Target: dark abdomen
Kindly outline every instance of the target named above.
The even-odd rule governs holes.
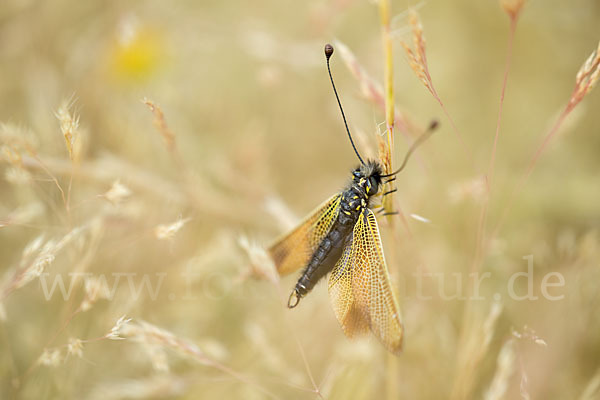
[[[313,289],[317,282],[333,269],[338,260],[341,258],[346,239],[351,232],[352,225],[349,217],[340,215],[340,217],[334,224],[327,236],[323,239],[307,265],[295,288],[296,293],[301,297]]]

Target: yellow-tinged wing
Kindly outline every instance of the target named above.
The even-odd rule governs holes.
[[[334,268],[329,279],[329,291],[336,316],[346,334],[350,337],[364,332],[369,328],[390,352],[398,354],[402,348],[403,328],[398,304],[392,289],[389,275],[385,261],[376,219],[372,211],[367,209],[366,214],[360,217],[353,230],[352,236],[348,242],[342,256]]]
[[[335,266],[330,275],[328,285],[331,302],[337,318],[348,338],[368,332],[368,321],[363,314],[362,310],[358,309],[358,304],[352,288],[352,282],[353,272],[351,256],[352,256],[352,236],[343,251],[342,256]]]
[[[269,253],[275,264],[280,275],[285,275],[293,272],[300,268],[304,267],[308,262],[310,257],[330,230],[338,215],[341,196],[340,194],[336,194],[321,205],[295,229],[275,242],[268,250]]]

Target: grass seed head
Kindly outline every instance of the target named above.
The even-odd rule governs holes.
[[[64,359],[62,352],[57,348],[51,348],[49,349],[45,349],[41,355],[38,359],[38,364],[46,366],[55,367],[61,365]]]
[[[500,4],[504,11],[508,14],[511,19],[516,20],[520,13],[525,2],[525,0],[500,0]]]
[[[62,132],[69,155],[70,160],[77,163],[80,159],[81,153],[81,135],[79,123],[79,116],[72,112],[73,104],[73,100],[65,100],[56,112],[56,116],[59,121],[61,132]]]
[[[75,357],[82,358],[83,356],[83,341],[77,338],[69,338],[69,340],[67,346],[67,354],[73,356],[77,356]]]

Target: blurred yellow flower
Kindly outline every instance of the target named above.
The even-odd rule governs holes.
[[[149,79],[158,71],[164,62],[165,50],[163,39],[163,35],[158,31],[147,26],[143,26],[134,20],[127,20],[122,25],[113,44],[109,49],[108,57],[108,61],[110,73],[120,81],[131,83],[138,83]]]

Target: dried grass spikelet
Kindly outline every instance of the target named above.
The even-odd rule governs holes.
[[[277,272],[275,265],[273,261],[264,248],[255,243],[251,243],[249,239],[245,236],[241,236],[238,240],[238,245],[247,253],[250,263],[250,268],[249,275],[263,279],[265,279],[273,283],[277,283],[279,280],[279,275]]]
[[[84,289],[85,293],[84,298],[80,306],[81,311],[85,312],[89,310],[98,300],[103,299],[110,299],[110,293],[106,280],[96,277],[86,277],[84,281]]]
[[[130,189],[126,186],[119,181],[121,180],[117,180],[113,182],[113,183],[110,189],[101,196],[102,197],[114,205],[122,204],[126,199],[130,197],[132,193]]]
[[[426,42],[423,33],[423,28],[417,13],[414,9],[411,9],[409,13],[409,23],[411,27],[414,50],[404,41],[400,41],[400,42],[406,53],[410,67],[415,73],[419,79],[430,92],[432,95],[437,96],[435,93],[428,70],[426,54]]]
[[[0,160],[2,160],[11,166],[6,169],[4,174],[7,181],[14,184],[27,184],[31,183],[31,174],[23,167],[23,158],[22,153],[23,149],[22,142],[25,140],[15,140],[12,135],[22,132],[21,130],[5,124],[0,125],[0,132],[5,132],[8,130],[11,134],[0,135],[0,141],[4,143],[0,148]],[[12,132],[14,130],[17,132]]]
[[[520,13],[524,4],[525,0],[500,0],[501,6],[511,19],[512,20],[516,20]]]
[[[73,113],[72,110],[74,104],[72,99],[63,101],[56,113],[56,116],[59,121],[61,132],[62,132],[69,155],[70,161],[77,163],[80,161],[82,147],[81,134],[79,123],[79,115]]]
[[[509,381],[514,372],[515,362],[516,358],[513,339],[510,339],[505,342],[500,351],[497,358],[496,371],[492,381],[484,397],[485,400],[501,400],[504,396],[508,388]]]
[[[13,166],[21,168],[22,166],[22,158],[21,154],[17,148],[12,145],[8,144],[1,147],[1,151],[2,159]]]
[[[24,286],[41,275],[54,260],[57,254],[67,245],[76,239],[80,238],[81,234],[87,228],[85,225],[73,229],[58,241],[54,240],[49,240],[44,243],[43,236],[39,236],[27,245],[23,251],[21,259],[18,267],[7,273],[4,283],[0,287],[0,302],[14,291]]]
[[[185,218],[185,219],[180,216],[178,220],[170,224],[162,224],[155,227],[154,232],[156,238],[160,240],[172,239],[175,235],[185,224],[191,220],[191,218]]]
[[[15,152],[19,154],[17,156],[20,160],[23,152],[27,153],[31,155],[35,154],[38,146],[38,140],[35,134],[27,128],[11,123],[0,123],[0,143],[8,147]]]
[[[518,339],[524,340],[528,340],[538,345],[543,347],[547,347],[547,342],[542,338],[537,335],[535,331],[527,326],[524,325],[523,332],[519,332],[512,328],[512,336]]]
[[[30,245],[26,247],[24,254],[28,253],[28,257],[22,259],[22,268],[14,275],[10,284],[10,289],[15,290],[21,288],[36,278],[40,276],[45,269],[54,261],[56,252],[56,244],[52,239],[42,245],[40,242],[38,236],[31,245],[36,251],[30,250]],[[23,260],[28,260],[31,256],[32,260],[28,262]]]
[[[62,353],[59,348],[51,348],[49,349],[44,349],[44,350],[38,359],[37,362],[38,365],[50,366],[51,367],[56,367],[62,364],[64,357]]]
[[[83,342],[81,339],[70,337],[67,346],[67,355],[74,356],[80,358],[84,357],[83,356]]]
[[[127,334],[123,332],[128,332],[130,321],[131,323],[131,318],[127,319],[125,315],[123,315],[117,320],[115,324],[107,335],[105,335],[106,338],[112,340],[124,340]]]
[[[574,108],[595,86],[600,76],[600,41],[597,47],[583,64],[576,76],[576,84],[570,99],[568,107],[570,109]]]
[[[142,101],[150,110],[153,113],[154,117],[153,123],[160,134],[163,140],[165,145],[169,151],[173,151],[175,148],[175,141],[176,137],[174,133],[168,126],[162,109],[151,100],[144,98]]]
[[[31,184],[32,180],[32,175],[27,170],[23,168],[10,167],[5,170],[4,178],[5,176],[6,181],[12,184],[17,185],[27,185]]]
[[[156,350],[156,346],[169,349],[183,356],[189,357],[202,364],[207,365],[213,365],[214,363],[200,348],[190,341],[180,338],[168,331],[151,324],[144,321],[140,321],[133,323],[128,323],[118,329],[118,337],[123,338],[129,338],[141,344],[151,357],[157,355]]]
[[[458,203],[468,200],[470,200],[478,203],[483,201],[486,197],[487,193],[485,179],[478,177],[452,184],[447,192],[451,202]]]

